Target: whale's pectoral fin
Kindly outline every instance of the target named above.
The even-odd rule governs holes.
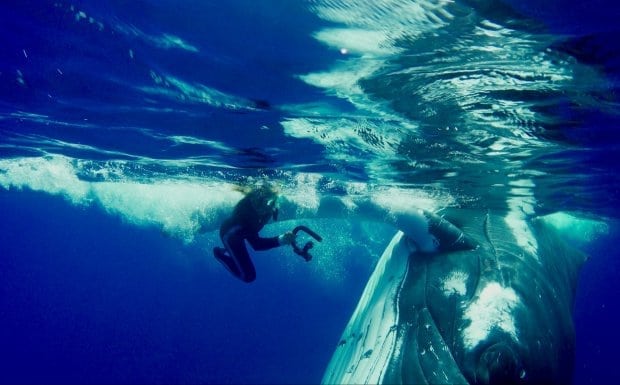
[[[420,365],[423,370],[425,378],[429,384],[468,384],[467,379],[463,376],[459,367],[451,353],[451,349],[447,346],[427,308],[423,308],[420,313],[417,335],[420,346],[417,352],[419,357]]]

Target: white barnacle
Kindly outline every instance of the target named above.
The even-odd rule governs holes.
[[[496,282],[491,282],[485,286],[475,300],[466,309],[464,314],[465,318],[470,320],[470,324],[464,329],[462,333],[464,345],[470,350],[474,348],[481,342],[486,339],[493,329],[499,329],[511,336],[514,340],[518,339],[513,313],[520,302],[518,296],[512,288],[502,286]]]
[[[452,295],[456,294],[461,296],[466,294],[466,283],[468,278],[468,274],[462,271],[456,270],[458,271],[452,271],[442,282],[441,287],[445,296],[448,297]]]

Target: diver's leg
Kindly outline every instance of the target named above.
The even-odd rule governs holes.
[[[251,282],[255,280],[256,276],[255,269],[247,250],[241,231],[236,231],[233,229],[222,236],[222,241],[228,253],[227,257],[230,256],[230,260],[234,266],[233,270],[229,269],[232,273],[244,282]]]
[[[214,247],[213,252],[215,257],[230,273],[239,278],[240,276],[240,272],[232,258],[227,253],[225,248],[218,247]]]

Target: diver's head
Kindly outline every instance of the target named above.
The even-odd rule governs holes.
[[[278,209],[279,204],[278,203],[279,195],[277,189],[270,183],[266,182],[257,186],[248,193],[248,196],[253,206],[260,216],[274,216],[274,220]]]

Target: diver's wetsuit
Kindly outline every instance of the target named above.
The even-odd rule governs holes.
[[[244,240],[248,241],[254,250],[266,250],[280,246],[278,237],[263,238],[259,237],[258,232],[265,226],[272,216],[275,217],[277,209],[271,210],[266,210],[266,213],[261,216],[254,207],[248,196],[245,196],[236,206],[230,218],[224,221],[220,228],[220,236],[226,250],[226,253],[222,248],[214,247],[214,253],[217,259],[234,275],[245,282],[251,282],[255,280],[256,276],[256,272],[245,245]]]

